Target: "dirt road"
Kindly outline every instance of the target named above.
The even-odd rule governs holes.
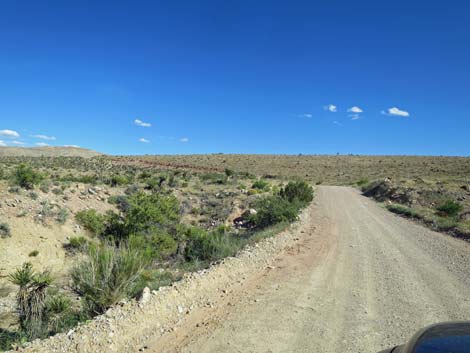
[[[309,227],[303,228],[298,245],[290,249],[263,273],[248,279],[241,288],[232,290],[215,307],[191,313],[177,330],[150,342],[147,352],[263,352],[376,352],[383,348],[400,343],[421,327],[438,321],[470,319],[470,244],[433,232],[390,213],[352,189],[340,187],[320,187],[317,192]]]

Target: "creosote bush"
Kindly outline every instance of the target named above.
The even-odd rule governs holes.
[[[436,206],[436,210],[437,210],[439,215],[447,217],[455,217],[463,210],[463,206],[457,202],[456,202],[452,200],[448,200]]]
[[[4,223],[0,223],[0,237],[4,238],[12,236],[11,235],[11,229],[8,223],[2,222]]]
[[[25,164],[20,164],[14,171],[12,176],[12,180],[13,184],[21,187],[27,189],[33,189],[35,185],[41,182],[43,176],[39,173],[33,170],[32,167]]]
[[[101,235],[106,228],[105,221],[105,216],[101,215],[94,209],[90,209],[88,210],[84,210],[77,213],[75,217],[77,221],[87,229],[96,235]]]

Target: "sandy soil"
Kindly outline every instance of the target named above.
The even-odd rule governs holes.
[[[470,301],[469,261],[470,245],[466,243],[432,231],[393,215],[372,201],[361,196],[354,189],[338,187],[321,187],[318,191],[311,219],[311,234],[304,233],[300,242],[260,275],[255,275],[240,288],[235,290],[214,308],[192,313],[179,329],[149,342],[148,352],[373,352],[401,343],[422,326],[441,321],[469,319]]]

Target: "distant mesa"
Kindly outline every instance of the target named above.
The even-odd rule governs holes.
[[[89,158],[101,155],[103,154],[92,150],[83,148],[68,146],[45,146],[43,147],[34,147],[30,148],[20,147],[0,147],[0,157],[42,157],[40,156],[49,157],[80,157]]]

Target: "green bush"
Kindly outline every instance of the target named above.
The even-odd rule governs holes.
[[[439,215],[447,217],[455,217],[463,210],[463,206],[459,203],[452,200],[448,200],[436,206],[436,210],[437,210]]]
[[[299,202],[304,205],[310,203],[313,199],[313,189],[310,185],[303,181],[299,181],[295,182],[289,182],[280,192],[281,197],[287,200],[292,203],[293,202]]]
[[[262,191],[269,191],[270,187],[270,184],[266,181],[262,179],[260,179],[256,181],[252,184],[252,189],[254,189]]]
[[[296,220],[301,206],[298,202],[290,202],[285,198],[278,196],[271,196],[260,199],[256,202],[254,207],[258,213],[248,216],[249,222],[256,228],[264,228],[282,222],[292,222]]]
[[[130,206],[129,204],[128,197],[124,195],[117,195],[115,196],[111,196],[108,198],[108,202],[117,206],[118,209],[124,212],[126,212],[128,211]]]
[[[40,173],[36,172],[29,166],[25,164],[20,164],[13,173],[12,177],[12,181],[14,184],[26,189],[33,189],[36,184],[40,183],[43,177]]]
[[[111,306],[119,302],[120,300],[128,298],[133,294],[143,272],[149,264],[149,256],[141,250],[127,244],[121,243],[120,247],[115,247],[108,244],[104,244],[99,246],[92,244],[89,246],[88,257],[73,268],[71,273],[74,291],[80,295],[83,299],[87,310],[90,314],[94,315],[103,313]]]
[[[107,182],[108,184],[113,187],[125,185],[129,184],[130,182],[129,178],[125,176],[119,175],[113,175]]]
[[[30,252],[28,256],[31,257],[36,257],[39,253],[39,251],[38,250],[34,250]]]
[[[98,214],[96,210],[91,209],[89,210],[84,210],[77,213],[75,217],[78,222],[82,225],[88,230],[97,235],[101,235],[104,231],[106,227],[105,220],[105,216]]]
[[[10,224],[3,222],[5,223],[0,223],[0,236],[3,238],[10,237],[11,235],[11,229],[9,225]]]
[[[241,241],[235,237],[222,231],[208,232],[199,228],[189,228],[186,233],[186,238],[187,240],[185,250],[185,259],[188,261],[213,261],[221,259],[228,256],[233,256],[241,246]]]
[[[417,218],[419,219],[423,217],[415,210],[411,208],[402,205],[396,204],[388,204],[386,207],[388,210],[394,213],[406,216],[407,217],[413,218]]]
[[[68,218],[69,214],[68,210],[65,208],[60,208],[56,216],[56,221],[60,224],[65,224]]]
[[[127,234],[132,235],[130,234],[144,233],[156,227],[171,228],[176,226],[180,220],[180,206],[178,200],[173,196],[168,196],[160,194],[151,194],[149,195],[142,192],[138,192],[129,197],[129,208],[125,215],[124,223]]]
[[[68,250],[72,252],[75,252],[84,251],[87,247],[89,243],[87,239],[82,236],[78,236],[80,237],[72,237],[69,239],[69,243],[64,245],[64,247]]]

